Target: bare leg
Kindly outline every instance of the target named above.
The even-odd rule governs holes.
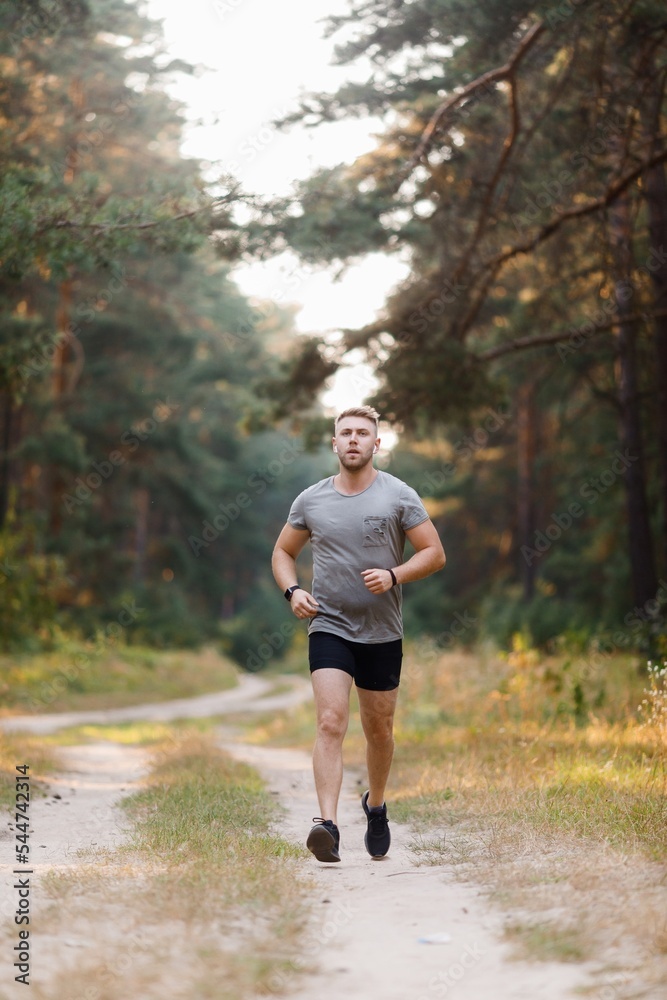
[[[342,744],[349,722],[349,700],[352,677],[344,671],[336,668],[320,668],[311,674],[317,717],[317,731],[313,754],[313,768],[316,790],[322,818],[332,820],[337,826],[337,807],[342,783],[343,769]]]
[[[398,688],[391,691],[374,691],[358,688],[361,721],[367,742],[366,755],[369,783],[369,793],[367,804],[369,808],[382,806],[394,751],[393,723],[398,693]]]

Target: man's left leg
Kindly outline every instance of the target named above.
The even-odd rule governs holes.
[[[369,780],[369,789],[362,797],[362,804],[368,825],[364,840],[366,848],[371,857],[378,859],[383,858],[389,850],[391,839],[384,794],[393,756],[394,743],[393,732],[393,721],[397,697],[397,688],[387,691],[380,691],[358,688],[361,719],[367,743],[366,757]]]
[[[360,717],[366,741],[366,758],[369,782],[369,792],[366,805],[370,808],[383,807],[385,791],[393,757],[394,746],[393,725],[398,693],[398,688],[387,691],[375,691],[361,688],[357,688],[360,710]]]

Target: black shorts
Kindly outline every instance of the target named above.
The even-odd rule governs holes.
[[[402,639],[376,643],[366,643],[356,642],[337,635],[320,631],[315,631],[309,635],[309,660],[311,673],[320,668],[333,668],[345,671],[353,678],[358,688],[379,691],[389,691],[398,687],[400,678],[402,658]]]

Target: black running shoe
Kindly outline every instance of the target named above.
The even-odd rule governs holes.
[[[387,817],[386,804],[369,809],[367,802],[370,791],[366,791],[362,797],[362,805],[368,821],[368,826],[364,841],[368,853],[374,858],[380,858],[386,855],[390,847],[391,837]]]
[[[338,828],[331,820],[325,820],[320,817],[314,817],[313,821],[315,824],[310,831],[306,843],[307,848],[312,852],[319,862],[340,862],[339,850],[340,836]]]

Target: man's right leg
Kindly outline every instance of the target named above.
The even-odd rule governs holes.
[[[316,791],[322,818],[337,824],[337,809],[343,775],[342,744],[349,722],[349,705],[352,677],[343,669],[325,667],[314,670],[311,675],[317,716],[317,731],[313,754],[313,768]]]

